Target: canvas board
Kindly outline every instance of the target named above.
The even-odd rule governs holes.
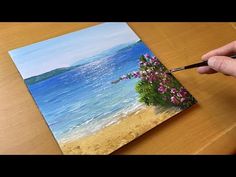
[[[101,24],[36,43],[9,51],[11,57],[23,79],[28,89],[58,144],[64,154],[109,154],[138,137],[149,130],[182,111],[192,106],[196,101],[192,95],[183,87],[173,75],[165,73],[167,69],[138,36],[126,23],[101,23]]]

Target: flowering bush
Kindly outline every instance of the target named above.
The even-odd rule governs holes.
[[[152,105],[173,106],[177,106],[181,108],[186,108],[193,104],[195,100],[189,92],[184,88],[182,86],[171,74],[166,73],[167,69],[163,66],[155,56],[151,56],[147,54],[140,56],[139,67],[139,71],[134,71],[122,76],[116,81],[114,83],[124,80],[135,78],[141,78],[136,85],[136,90],[139,94],[139,101],[144,103],[147,105]]]

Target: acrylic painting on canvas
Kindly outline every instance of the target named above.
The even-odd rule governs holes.
[[[52,133],[64,154],[109,154],[124,145],[133,140],[157,125],[196,103],[196,101],[190,93],[171,75],[165,73],[166,69],[150,50],[126,23],[102,23],[98,25],[57,37],[12,50],[9,53],[21,75],[39,109],[46,121]]]

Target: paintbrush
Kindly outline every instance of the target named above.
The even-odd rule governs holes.
[[[206,61],[202,61],[204,62],[201,62],[185,66],[171,69],[165,73],[169,73],[167,74],[171,73],[184,70],[203,66],[208,66],[208,62]],[[236,59],[236,55],[232,55],[234,56],[230,56],[230,58],[235,59]]]

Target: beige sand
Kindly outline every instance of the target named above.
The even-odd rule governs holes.
[[[146,108],[131,114],[123,118],[118,122],[107,127],[106,127],[99,131],[91,135],[64,144],[60,144],[62,150],[64,154],[108,154],[128,143],[152,128],[171,117],[181,111],[179,109],[173,108],[166,110],[162,110],[152,107],[146,107]]]

